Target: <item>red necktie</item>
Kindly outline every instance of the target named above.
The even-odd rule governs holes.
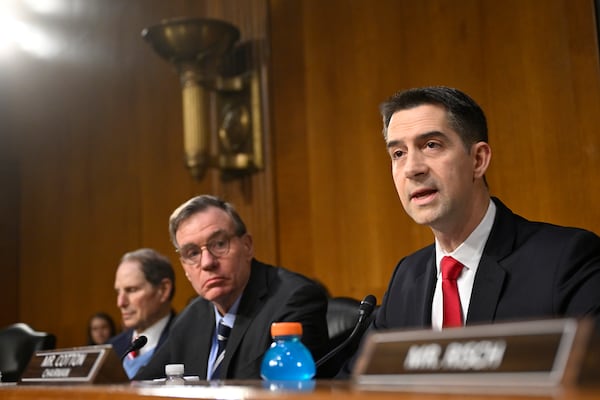
[[[139,354],[139,350],[134,350],[129,353],[128,356],[131,359],[136,358]],[[134,337],[132,341],[132,343],[138,338],[136,337]]]
[[[457,280],[464,266],[452,257],[446,256],[441,259],[442,279],[443,305],[443,328],[462,326],[462,317],[461,306],[457,283]]]

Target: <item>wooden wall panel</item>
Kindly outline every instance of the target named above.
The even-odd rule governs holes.
[[[58,334],[60,347],[83,344],[87,316],[101,308],[118,317],[113,291],[114,270],[122,253],[145,245],[167,254],[176,265],[178,290],[174,305],[180,310],[193,294],[181,271],[168,240],[167,219],[174,207],[193,195],[210,191],[235,203],[254,234],[258,257],[320,279],[334,295],[361,297],[370,292],[381,298],[393,267],[400,257],[431,242],[430,229],[415,224],[404,214],[394,188],[382,136],[378,104],[397,89],[434,84],[454,85],[470,93],[487,111],[494,154],[488,177],[492,192],[525,217],[600,230],[599,190],[596,171],[600,165],[597,129],[600,104],[600,73],[592,0],[465,1],[437,0],[269,0],[271,38],[270,129],[266,147],[267,169],[241,182],[221,183],[216,171],[196,183],[182,165],[181,89],[174,68],[154,54],[139,36],[142,28],[174,16],[215,16],[244,26],[249,10],[265,5],[260,0],[170,0],[59,0],[57,12],[45,13],[27,8],[32,2],[18,1],[20,17],[45,31],[48,38],[58,38],[59,51],[48,59],[20,53],[2,65],[0,104],[1,154],[10,167],[0,175],[4,198],[0,208],[5,224],[2,229],[2,303],[11,309],[2,311],[0,321],[10,323],[17,319]]]
[[[395,91],[411,87],[440,84],[458,87],[472,95],[485,109],[488,116],[493,157],[488,176],[492,194],[501,197],[511,209],[529,218],[579,226],[600,232],[599,186],[598,179],[600,140],[597,130],[600,101],[600,79],[592,0],[541,0],[496,2],[483,0],[456,1],[446,0],[416,1],[272,0],[273,71],[274,93],[273,100],[279,232],[282,264],[300,261],[308,264],[333,294],[360,297],[373,292],[380,300],[393,268],[401,257],[433,241],[429,228],[416,226],[404,213],[395,193],[382,137],[378,104]]]
[[[262,1],[184,1],[59,0],[53,3],[56,9],[34,9],[31,2],[16,2],[15,18],[42,31],[49,40],[56,41],[58,51],[45,59],[22,52],[5,61],[10,65],[9,90],[0,94],[11,109],[12,133],[19,138],[20,190],[10,200],[19,205],[3,213],[19,222],[20,239],[17,251],[11,253],[20,260],[18,279],[8,274],[7,289],[18,289],[18,302],[15,313],[2,319],[8,323],[20,320],[57,334],[59,347],[84,344],[86,319],[95,311],[104,310],[120,320],[113,289],[114,273],[122,253],[141,247],[153,247],[171,258],[177,273],[177,293],[173,304],[179,311],[195,293],[185,278],[168,237],[168,217],[174,208],[192,196],[203,193],[216,193],[237,205],[255,239],[258,255],[267,262],[276,262],[271,167],[241,182],[221,183],[218,172],[210,171],[202,182],[194,181],[183,165],[181,90],[174,66],[159,58],[141,38],[141,30],[166,18],[182,16],[214,17],[230,21],[240,27],[243,39],[258,37],[249,28],[266,30],[266,3]],[[3,304],[10,305],[11,292],[3,292]],[[253,11],[259,11],[260,22],[252,20]]]
[[[0,286],[2,305],[0,313],[0,327],[13,323],[18,317],[18,288],[19,278],[18,257],[19,235],[19,186],[18,173],[19,167],[16,143],[15,132],[12,128],[12,118],[8,97],[0,95],[0,188],[1,192],[0,199],[0,255],[2,259],[0,270],[1,281]],[[9,88],[7,71],[11,69],[0,61],[0,93],[8,93]]]

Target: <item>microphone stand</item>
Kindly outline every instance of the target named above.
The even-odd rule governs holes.
[[[148,340],[146,336],[142,335],[135,339],[130,346],[126,351],[120,358],[121,364],[127,355],[133,351],[136,351],[140,349],[144,346],[145,346]]]
[[[376,303],[376,299],[374,295],[369,295],[364,298],[359,307],[359,316],[357,321],[352,331],[344,341],[324,356],[318,360],[315,364],[316,367],[319,367],[334,356],[351,342],[359,331],[360,328],[365,320],[370,316],[374,309]]]

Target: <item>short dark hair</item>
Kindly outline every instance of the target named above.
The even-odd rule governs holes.
[[[170,260],[165,256],[153,249],[147,248],[142,248],[122,255],[121,262],[134,260],[140,263],[145,279],[155,287],[159,286],[162,280],[166,278],[172,282],[172,288],[169,297],[171,301],[175,293],[175,274]]]
[[[202,195],[192,198],[181,205],[171,214],[169,221],[169,231],[171,241],[177,250],[179,247],[176,238],[176,233],[181,223],[193,215],[200,212],[204,211],[210,207],[214,207],[225,211],[232,219],[234,226],[234,233],[238,236],[244,235],[247,231],[245,224],[233,206],[233,205],[215,196],[209,195]]]
[[[380,105],[380,109],[383,119],[383,134],[386,141],[388,127],[393,114],[401,110],[409,109],[423,105],[430,104],[442,106],[447,112],[448,122],[461,138],[468,151],[471,145],[477,142],[488,142],[488,133],[486,117],[480,106],[470,97],[458,89],[442,86],[427,87],[415,88],[397,92]]]

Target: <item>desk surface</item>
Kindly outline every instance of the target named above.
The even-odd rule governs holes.
[[[275,398],[289,400],[301,399],[308,400],[330,400],[343,398],[349,400],[397,399],[402,400],[441,400],[460,399],[479,400],[501,399],[524,400],[548,399],[557,400],[595,400],[600,398],[600,388],[568,388],[536,393],[533,389],[526,391],[515,391],[515,393],[497,392],[490,390],[470,390],[466,388],[457,389],[455,393],[441,392],[433,392],[432,389],[407,388],[392,391],[372,390],[364,390],[346,382],[330,381],[319,381],[313,389],[302,391],[291,391],[273,390],[261,382],[227,382],[209,385],[207,383],[181,386],[169,386],[134,383],[114,385],[47,386],[13,385],[0,385],[0,400],[58,400],[75,398],[79,400],[147,400],[176,398],[213,399],[230,400],[241,399],[258,400]]]

